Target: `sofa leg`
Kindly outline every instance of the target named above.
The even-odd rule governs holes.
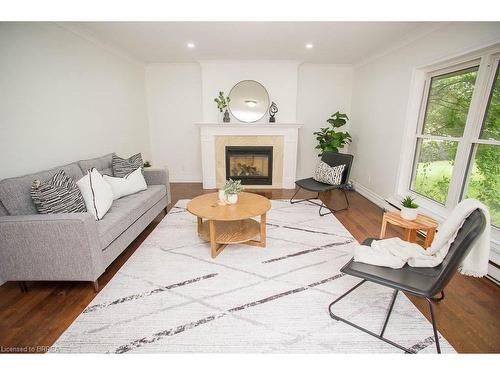
[[[28,290],[27,285],[25,281],[19,281],[18,284],[20,288],[21,292],[28,292]]]
[[[95,292],[97,293],[99,290],[99,285],[97,280],[93,282],[93,287]]]

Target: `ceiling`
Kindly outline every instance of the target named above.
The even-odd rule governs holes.
[[[136,59],[146,63],[175,62],[190,62],[202,60],[215,60],[251,59],[258,60],[277,59],[321,63],[353,64],[413,37],[429,27],[430,23],[420,22],[75,22],[66,25],[123,52]],[[310,49],[305,48],[306,43],[311,43],[314,47]],[[190,49],[186,46],[190,42],[196,46]]]

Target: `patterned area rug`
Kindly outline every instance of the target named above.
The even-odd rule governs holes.
[[[50,352],[97,353],[210,352],[307,353],[402,352],[397,349],[330,317],[327,311],[328,304],[356,284],[359,279],[340,273],[339,269],[350,259],[352,250],[357,243],[350,234],[333,215],[319,217],[317,207],[306,203],[291,205],[286,201],[272,201],[272,208],[268,215],[268,235],[266,248],[243,245],[230,245],[215,259],[210,258],[210,246],[196,236],[196,218],[184,210],[188,200],[181,200],[169,213],[100,293],[51,348]],[[401,292],[396,301],[385,336],[417,352],[435,353],[432,326]],[[380,332],[393,290],[370,283],[366,283],[335,306],[337,313],[369,329]],[[444,339],[440,339],[443,352],[455,352]]]

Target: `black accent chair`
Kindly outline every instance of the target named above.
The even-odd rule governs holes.
[[[340,269],[342,273],[364,279],[329,305],[330,316],[337,321],[341,321],[351,326],[400,349],[408,353],[415,353],[410,349],[406,348],[388,339],[383,336],[391,314],[398,292],[400,291],[423,298],[428,302],[437,353],[441,353],[432,302],[444,300],[444,289],[455,273],[459,266],[469,253],[474,242],[483,231],[486,224],[485,218],[481,211],[477,209],[471,213],[460,228],[454,241],[451,245],[448,253],[440,265],[432,268],[414,268],[407,265],[400,269],[395,269],[356,262],[352,259]],[[367,281],[370,281],[394,289],[393,294],[380,335],[357,325],[333,313],[331,308],[337,303]],[[364,240],[363,245],[370,245],[374,238]],[[438,298],[434,297],[439,294]]]
[[[340,185],[332,185],[319,182],[311,178],[302,179],[295,182],[297,188],[294,194],[290,200],[291,204],[307,201],[320,207],[319,210],[319,215],[323,216],[348,209],[349,207],[349,202],[348,197],[345,191],[346,184],[348,183],[351,168],[353,160],[353,155],[333,152],[325,152],[322,156],[321,160],[332,167],[345,164],[346,166],[344,170]],[[321,204],[314,201],[311,199],[320,199],[318,194],[329,191],[339,188],[344,194],[346,205],[344,208],[335,210],[328,207],[320,200]],[[316,197],[307,199],[293,200],[297,194],[302,189],[317,193]],[[323,208],[329,209],[327,213],[322,213]]]

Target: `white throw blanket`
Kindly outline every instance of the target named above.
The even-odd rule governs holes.
[[[434,267],[440,264],[447,254],[449,249],[465,219],[476,209],[480,209],[486,218],[486,228],[474,244],[469,254],[459,267],[459,272],[465,275],[477,277],[481,277],[487,274],[490,248],[490,217],[487,207],[475,199],[466,199],[459,203],[446,220],[438,226],[438,231],[430,247],[426,250],[418,244],[410,243],[397,238],[391,238],[372,242],[371,247],[360,245],[354,249],[354,261],[393,268],[402,268],[407,262],[410,267]]]

